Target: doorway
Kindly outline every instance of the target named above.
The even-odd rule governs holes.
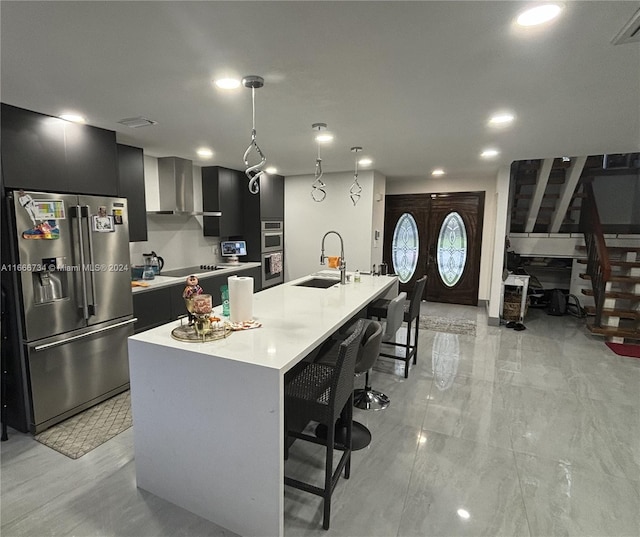
[[[398,275],[400,282],[400,290],[409,293],[418,279],[427,274],[427,284],[422,298],[429,301],[477,306],[478,302],[481,244],[485,192],[463,192],[459,193],[387,195],[385,201],[385,230],[383,250],[383,257],[392,271]]]

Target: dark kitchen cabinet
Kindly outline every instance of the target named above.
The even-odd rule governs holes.
[[[172,286],[132,294],[133,303],[133,309],[134,317],[138,319],[134,325],[134,330],[136,333],[167,323],[173,319],[170,305],[172,296],[177,288],[177,286]]]
[[[1,146],[4,181],[5,187],[11,188],[112,196],[117,196],[117,161],[115,132],[75,123],[8,105],[3,103],[1,111]]]
[[[248,182],[243,172],[226,168],[214,166],[216,167],[202,167],[202,185],[203,211],[222,211],[222,217],[203,217],[204,227],[203,232],[205,236],[212,236],[225,238],[239,236],[243,234],[243,217],[242,190]]]
[[[144,180],[144,158],[142,149],[117,143],[118,169],[118,196],[127,198],[129,233],[129,242],[147,241],[147,230],[146,207]]]
[[[260,204],[260,216],[261,220],[284,220],[284,177],[276,175],[265,175],[260,180],[260,190],[259,194]]]
[[[243,237],[247,243],[247,261],[262,262],[262,254],[261,248],[262,240],[262,221],[284,221],[284,177],[276,175],[266,175],[260,179],[260,190],[257,195],[251,194],[247,187],[243,192],[244,215],[243,230]]]

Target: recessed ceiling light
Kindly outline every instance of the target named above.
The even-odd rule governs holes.
[[[364,166],[369,166],[373,163],[372,159],[366,157],[361,159],[358,162],[359,165]]]
[[[67,112],[60,115],[59,117],[67,121],[79,123],[86,123],[86,121],[84,117],[78,114],[74,113]]]
[[[320,143],[326,143],[332,141],[335,137],[330,133],[326,131],[322,131],[324,132],[321,132],[315,136],[315,140]]]
[[[514,118],[515,118],[513,114],[506,112],[502,113],[498,113],[492,116],[489,120],[489,125],[496,126],[503,126],[513,122]]]
[[[223,79],[218,79],[214,81],[216,86],[221,89],[235,89],[240,87],[241,82],[239,79],[229,78],[221,78]]]
[[[271,174],[275,174],[279,171],[278,170],[277,168],[272,166],[273,167],[267,167],[265,170],[266,173]]]
[[[443,169],[439,168],[438,169],[434,169],[432,172],[432,176],[441,176],[445,174],[445,172]]]
[[[562,7],[558,4],[546,4],[540,5],[522,12],[517,18],[517,23],[521,26],[528,27],[543,24],[550,21],[558,16],[562,12]]]
[[[490,148],[483,150],[480,156],[483,158],[490,158],[495,157],[499,155],[499,151],[495,149],[491,148]]]
[[[457,513],[460,518],[466,520],[470,518],[470,513],[465,509],[461,508],[457,510]]]
[[[213,152],[211,149],[207,148],[200,148],[195,152],[202,158],[210,158],[213,156]]]

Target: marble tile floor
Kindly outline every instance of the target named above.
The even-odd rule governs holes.
[[[411,368],[408,380],[403,378],[403,362],[380,358],[371,375],[372,386],[391,396],[391,406],[380,413],[355,410],[355,418],[369,427],[374,439],[369,447],[353,454],[351,479],[339,481],[333,496],[331,526],[328,533],[321,528],[321,500],[315,496],[285,487],[285,535],[290,536],[347,536],[351,537],[432,536],[616,537],[640,535],[640,361],[615,355],[602,341],[587,334],[581,319],[547,316],[542,310],[530,309],[522,332],[488,326],[484,308],[422,303],[423,314],[476,320],[476,337],[421,330],[418,363]],[[30,436],[10,431],[10,440],[1,444],[1,536],[6,537],[76,536],[87,537],[225,536],[234,534],[135,487],[132,429],[75,461],[35,442]],[[323,448],[304,442],[295,442],[286,465],[287,474],[313,480],[322,478]]]

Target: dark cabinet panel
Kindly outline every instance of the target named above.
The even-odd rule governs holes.
[[[242,172],[221,167],[202,167],[202,183],[203,211],[222,211],[222,217],[204,217],[204,235],[227,238],[242,235],[243,212],[242,199],[242,188],[246,187],[245,182],[246,178]]]
[[[276,175],[268,175],[260,179],[260,216],[261,220],[284,220],[284,177]]]
[[[71,122],[4,104],[2,104],[1,139],[4,182],[6,187],[50,191],[117,196],[117,161],[115,132]]]
[[[147,234],[146,204],[144,182],[144,162],[143,149],[125,145],[117,144],[118,166],[118,196],[127,198],[130,242],[147,241]]]
[[[138,320],[134,325],[134,329],[136,333],[155,327],[168,322],[172,320],[171,299],[174,290],[174,286],[143,292],[133,293],[133,311],[134,315]]]

